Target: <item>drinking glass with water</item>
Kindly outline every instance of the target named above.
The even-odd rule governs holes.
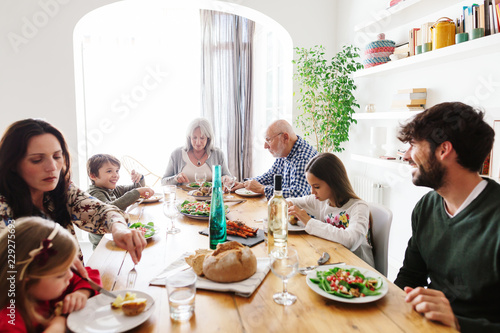
[[[195,305],[196,285],[197,275],[191,270],[186,271],[182,271],[166,278],[166,285],[168,296],[170,313],[170,317],[174,320],[179,321],[185,321],[191,318],[195,310]]]

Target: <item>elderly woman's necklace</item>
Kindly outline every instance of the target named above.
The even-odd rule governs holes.
[[[202,165],[201,161],[205,155],[206,153],[206,152],[205,150],[203,154],[199,159],[195,154],[193,150],[193,155],[197,161],[197,166],[201,166]]]

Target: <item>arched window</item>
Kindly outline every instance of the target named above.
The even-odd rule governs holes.
[[[190,120],[196,117],[205,116],[215,122],[220,122],[226,111],[214,118],[201,103],[205,87],[202,83],[203,74],[202,27],[207,22],[202,19],[202,12],[219,12],[232,16],[237,15],[251,21],[253,28],[251,36],[251,80],[244,83],[251,97],[250,108],[244,109],[253,116],[244,118],[242,126],[250,130],[234,134],[230,131],[234,114],[227,113],[223,126],[214,123],[215,135],[220,137],[219,147],[226,153],[228,161],[235,157],[226,142],[236,140],[235,135],[251,137],[251,143],[243,148],[251,150],[251,161],[246,175],[257,175],[267,170],[274,159],[263,147],[265,130],[270,121],[281,118],[291,121],[292,107],[292,43],[289,35],[281,26],[266,16],[254,10],[234,4],[217,2],[204,2],[202,7],[181,2],[176,5],[156,3],[118,2],[96,9],[81,19],[74,31],[75,69],[79,149],[80,184],[87,184],[85,161],[92,155],[98,153],[108,153],[120,158],[124,155],[133,156],[156,174],[162,175],[166,167],[171,151],[184,144],[186,127]],[[229,163],[233,174],[241,169],[242,158]],[[128,183],[128,177],[122,175],[123,183]]]

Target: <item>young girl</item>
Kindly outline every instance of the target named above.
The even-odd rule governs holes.
[[[322,153],[311,159],[305,169],[307,180],[311,187],[311,195],[303,197],[287,199],[289,207],[288,213],[295,216],[306,225],[305,231],[310,234],[340,243],[345,246],[370,265],[374,267],[374,262],[371,243],[369,235],[370,215],[368,205],[355,194],[348,178],[344,165],[338,157],[330,153]],[[312,219],[308,214],[317,217]]]
[[[16,220],[0,233],[0,288],[0,332],[66,332],[66,320],[64,316],[54,314],[56,306],[62,301],[61,313],[65,314],[84,308],[87,299],[95,294],[89,284],[72,273],[70,267],[76,255],[78,247],[72,235],[58,224],[38,217],[27,217]],[[100,284],[100,277],[98,271],[87,268],[90,278]]]

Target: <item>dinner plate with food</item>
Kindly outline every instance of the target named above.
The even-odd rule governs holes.
[[[192,196],[197,200],[200,201],[210,200],[211,198],[211,193],[212,188],[203,188],[196,190],[192,190],[187,193]],[[210,190],[205,190],[205,189],[209,189]]]
[[[68,328],[72,331],[77,333],[96,332],[123,332],[138,326],[147,320],[153,312],[154,300],[150,295],[144,292],[136,290],[121,290],[119,291],[113,291],[118,295],[116,299],[110,297],[103,294],[98,295],[88,299],[86,306],[82,310],[73,312],[68,316],[67,321]]]
[[[210,204],[204,201],[189,202],[191,201],[186,200],[178,206],[180,213],[186,216],[194,219],[203,220],[208,220],[210,213]],[[230,211],[225,204],[226,214]]]
[[[154,235],[158,233],[158,229],[154,224],[154,222],[149,222],[145,224],[138,222],[132,224],[128,227],[131,229],[137,229],[142,232],[147,241],[148,240],[151,239]],[[110,240],[113,240],[113,237],[111,233],[107,233],[106,235],[105,233],[105,237]]]
[[[288,231],[293,231],[291,232],[298,231],[305,231],[305,227],[306,227],[304,223],[296,218],[294,215],[289,215],[288,227]]]
[[[141,201],[141,203],[152,203],[160,201],[162,199],[163,195],[159,194],[155,194],[150,197]]]
[[[244,188],[240,188],[235,191],[235,193],[241,196],[248,197],[254,197],[263,195],[264,194],[257,193],[250,190],[248,190]]]
[[[326,266],[321,266],[308,273],[306,279],[306,283],[313,291],[322,296],[337,301],[347,303],[367,303],[377,301],[386,295],[388,291],[388,284],[383,276],[378,273],[363,268],[347,265],[330,265]]]

